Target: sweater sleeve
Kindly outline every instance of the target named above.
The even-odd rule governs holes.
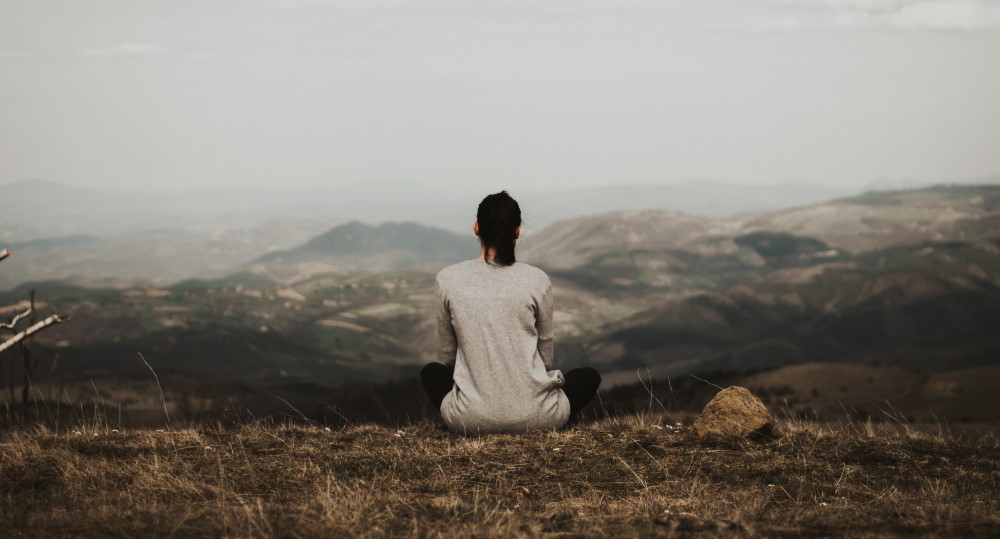
[[[450,310],[446,296],[441,288],[440,283],[436,283],[435,298],[437,311],[436,318],[438,335],[440,348],[439,355],[439,360],[446,365],[454,365],[456,361],[457,349],[457,337],[452,323]]]
[[[536,328],[538,339],[537,349],[541,357],[546,368],[550,370],[553,368],[553,341],[554,337],[553,324],[553,304],[551,283],[547,282],[544,292],[538,301],[537,309]]]

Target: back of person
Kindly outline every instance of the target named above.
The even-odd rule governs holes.
[[[449,266],[438,273],[436,285],[437,326],[440,345],[440,361],[426,364],[421,372],[422,383],[428,395],[451,430],[466,433],[549,429],[564,426],[594,396],[600,383],[600,375],[592,367],[577,368],[564,374],[553,369],[552,284],[543,270],[515,261],[515,243],[520,234],[521,216],[518,203],[505,192],[488,195],[479,205],[473,231],[480,240],[480,258]]]
[[[443,334],[442,349],[446,355],[455,354],[454,389],[443,400],[440,410],[447,425],[454,431],[528,430],[560,427],[567,422],[570,410],[569,402],[560,388],[564,382],[561,371],[551,370],[552,352],[552,309],[551,284],[544,272],[528,264],[516,263],[509,266],[490,264],[482,260],[470,260],[446,268],[437,275],[439,335]],[[454,353],[452,347],[449,331],[453,332]]]

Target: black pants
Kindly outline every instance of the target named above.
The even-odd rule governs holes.
[[[574,369],[564,373],[565,383],[562,388],[570,403],[570,417],[574,417],[595,395],[601,381],[601,376],[595,369],[588,367]],[[437,409],[439,409],[444,398],[452,389],[454,383],[453,379],[454,367],[435,362],[425,364],[421,372],[421,378],[425,390]]]

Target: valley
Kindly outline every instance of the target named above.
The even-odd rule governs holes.
[[[872,404],[894,395],[902,414],[927,420],[931,407],[950,421],[999,419],[970,410],[968,402],[992,393],[976,373],[993,373],[1000,352],[1000,186],[974,185],[872,193],[806,206],[731,217],[699,217],[667,210],[621,211],[562,220],[523,236],[517,259],[546,269],[555,284],[556,360],[562,370],[590,364],[605,374],[606,410],[637,405],[648,392],[642,384],[670,380],[689,394],[657,397],[695,402],[699,390],[691,375],[717,382],[738,380],[764,395],[795,399],[790,414],[844,415],[843,402]],[[40,311],[71,315],[73,321],[37,335],[32,346],[38,365],[32,377],[38,397],[57,395],[65,402],[129,403],[135,416],[156,417],[159,399],[151,399],[148,361],[163,380],[171,409],[190,417],[217,417],[228,409],[278,414],[288,404],[310,416],[355,413],[386,417],[428,413],[413,379],[421,365],[437,358],[433,316],[434,274],[445,265],[476,256],[475,239],[424,225],[345,223],[320,231],[315,223],[295,226],[296,233],[250,235],[257,243],[229,258],[207,250],[202,257],[219,266],[205,276],[166,283],[120,278],[57,279],[38,269],[41,281],[23,282],[0,293],[0,306],[15,305],[34,287]],[[17,394],[19,355],[9,352],[2,359],[3,387]],[[100,248],[100,239],[43,243],[57,255]],[[856,381],[886,377],[911,380],[908,392]],[[218,246],[237,250],[239,237],[222,237]],[[19,248],[0,267],[1,275],[23,254]],[[167,249],[171,242],[146,242],[146,251]],[[267,243],[272,251],[252,258],[245,255]],[[40,264],[38,245],[23,257]],[[822,369],[849,369],[835,375]]]

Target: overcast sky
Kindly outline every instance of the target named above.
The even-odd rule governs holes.
[[[180,189],[245,185],[315,187],[374,180],[415,182],[445,188],[529,188],[664,183],[710,178],[731,183],[859,184],[880,177],[933,181],[975,178],[1000,173],[1000,0],[113,0],[0,0],[0,184],[30,177],[99,188]]]

